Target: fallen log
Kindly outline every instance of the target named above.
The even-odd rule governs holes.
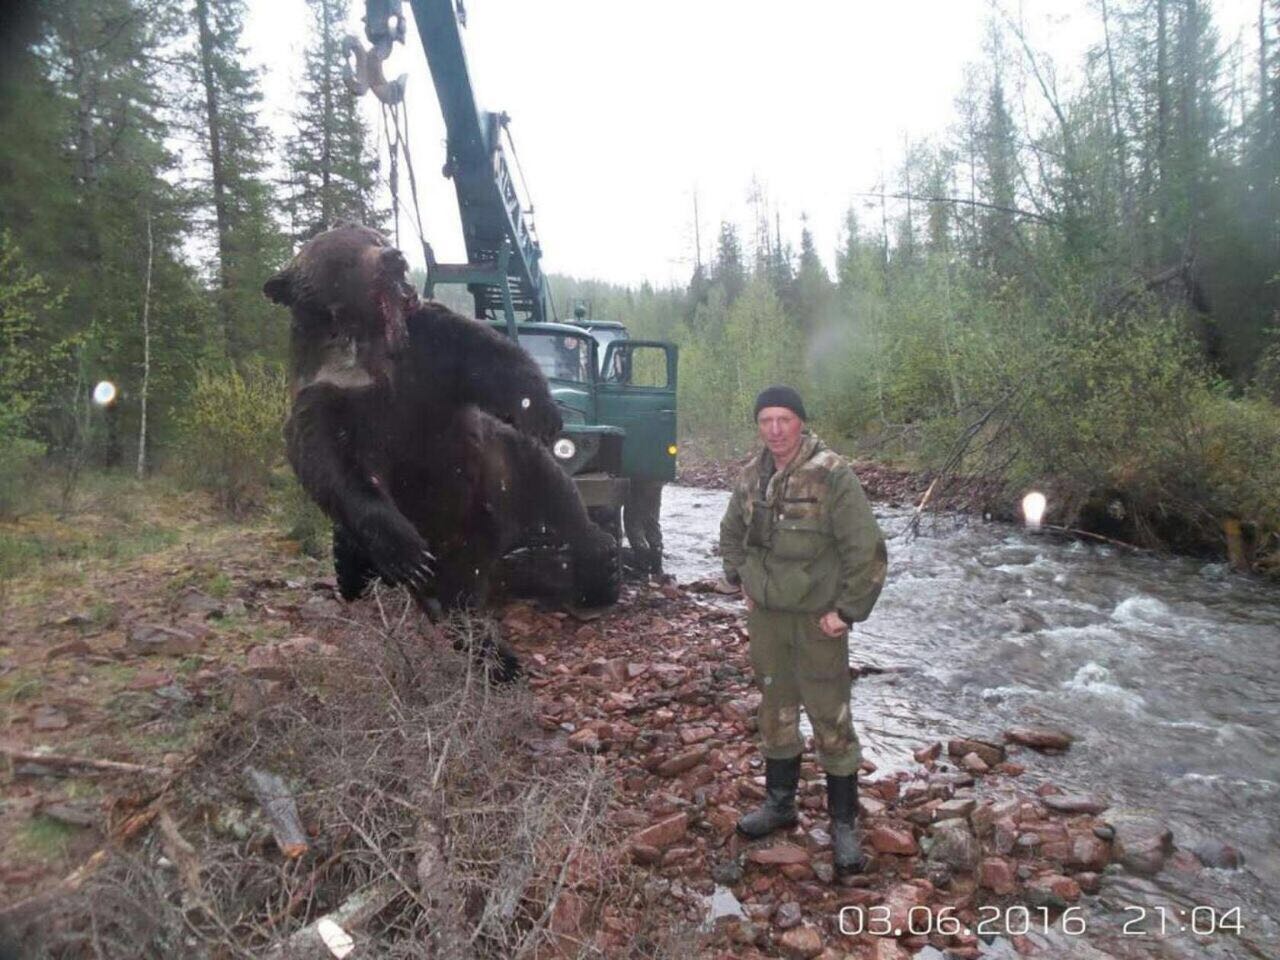
[[[295,932],[286,941],[273,947],[265,956],[269,960],[330,960],[345,957],[355,949],[354,939],[350,934],[358,932],[404,891],[399,883],[392,879],[386,879],[355,893],[334,910]]]
[[[258,770],[250,766],[245,768],[245,775],[255,796],[267,817],[277,845],[286,858],[296,859],[309,849],[309,842],[299,816],[296,804],[287,786],[278,775]]]
[[[154,776],[171,774],[169,769],[132,763],[85,757],[50,754],[10,746],[0,745],[0,753],[9,758],[12,762],[32,763],[59,769],[78,768],[115,773],[138,773]]]

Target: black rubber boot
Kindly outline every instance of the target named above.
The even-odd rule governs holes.
[[[794,825],[797,821],[795,801],[799,778],[801,758],[797,756],[789,759],[775,760],[766,758],[766,799],[762,806],[742,817],[737,824],[738,832],[752,839],[763,837],[777,829]]]
[[[827,774],[827,799],[835,870],[839,875],[859,873],[865,868],[867,860],[860,850],[860,832],[858,828],[857,775],[836,776]]]

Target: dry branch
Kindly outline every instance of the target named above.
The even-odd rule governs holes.
[[[125,762],[82,757],[41,753],[21,748],[0,745],[0,753],[10,758],[12,762],[28,762],[61,769],[81,768],[103,772],[128,773],[139,773],[153,776],[166,775],[172,772],[164,768]]]

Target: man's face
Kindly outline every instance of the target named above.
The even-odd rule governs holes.
[[[792,411],[785,407],[765,407],[759,413],[757,420],[760,439],[769,450],[775,461],[786,461],[794,454],[800,445],[804,422]]]

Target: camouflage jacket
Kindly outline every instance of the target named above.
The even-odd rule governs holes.
[[[739,584],[760,607],[784,612],[823,613],[835,609],[847,624],[867,619],[883,587],[887,568],[887,553],[883,537],[858,480],[845,460],[807,432],[795,457],[782,471],[775,471],[771,454],[765,448],[752,458],[738,478],[720,529],[720,548],[727,580]]]

